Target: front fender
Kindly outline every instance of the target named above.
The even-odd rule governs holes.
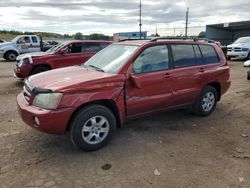
[[[62,102],[59,106],[59,108],[71,107],[73,106],[77,108],[80,106],[85,104],[88,103],[101,100],[111,100],[116,101],[122,91],[123,87],[118,87],[114,88],[107,88],[99,91],[93,92],[79,93],[75,93],[65,94],[63,97]]]
[[[19,56],[20,54],[17,48],[16,48],[12,46],[5,46],[0,49],[3,50],[4,52],[5,53],[9,51],[15,51]]]

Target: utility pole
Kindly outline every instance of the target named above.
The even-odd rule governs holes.
[[[141,0],[140,0],[139,9],[139,25],[140,37],[141,40],[141,34],[142,30],[141,32],[142,26],[142,5]]]
[[[175,35],[175,29],[177,28],[174,28],[174,37]]]
[[[186,15],[186,20],[185,33],[185,37],[187,37],[188,33],[187,34],[188,30],[188,22],[189,12],[189,8],[187,8]]]

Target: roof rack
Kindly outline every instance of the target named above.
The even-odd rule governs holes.
[[[148,39],[123,39],[118,41],[119,42],[128,41],[141,40],[150,40]]]
[[[199,38],[195,37],[196,38],[190,37],[156,37],[158,38],[151,39],[150,42],[157,42],[159,40],[165,40],[163,39],[168,40],[192,40],[196,42],[196,41],[201,40]]]

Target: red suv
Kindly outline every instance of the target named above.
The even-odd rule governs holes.
[[[60,69],[50,71],[29,77],[25,82],[24,91],[20,93],[17,97],[19,112],[24,122],[32,127],[44,132],[56,134],[61,134],[68,130],[70,131],[72,142],[78,147],[87,151],[95,150],[105,145],[110,139],[115,129],[121,127],[123,123],[130,119],[165,110],[180,108],[192,108],[194,113],[200,116],[206,116],[213,112],[217,102],[221,97],[230,87],[230,71],[225,57],[221,49],[215,44],[210,44],[202,42],[155,39],[151,41],[126,41],[110,45],[98,53],[81,66],[76,66]]]
[[[77,65],[84,63],[97,52],[108,46],[112,42],[106,41],[99,41],[80,40],[76,41],[68,41],[54,47],[45,52],[39,52],[21,55],[17,57],[17,62],[16,66],[14,70],[14,76],[18,79],[23,79],[31,75],[32,75],[49,70],[68,66]]]

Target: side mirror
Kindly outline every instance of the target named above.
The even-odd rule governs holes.
[[[140,80],[136,75],[130,74],[130,79],[131,77],[132,81],[137,88],[140,89],[141,89],[141,81]]]

